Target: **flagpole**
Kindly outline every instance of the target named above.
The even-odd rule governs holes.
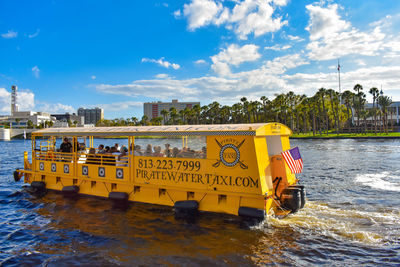
[[[340,63],[338,58],[338,68],[337,66],[338,73],[339,89],[339,98],[340,104],[342,104],[341,99],[341,87],[340,72]]]
[[[341,128],[340,123],[341,125],[341,115],[340,108],[342,104],[341,86],[340,73],[340,66],[339,57],[338,60],[338,68],[337,66],[338,73],[339,89],[339,106],[338,110],[339,120],[339,129]],[[338,132],[337,134],[339,134]]]

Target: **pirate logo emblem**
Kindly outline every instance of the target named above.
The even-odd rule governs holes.
[[[51,165],[51,170],[52,172],[56,172],[57,168],[56,169],[56,165],[57,164],[53,163]]]
[[[82,175],[88,175],[88,166],[82,166]]]
[[[123,169],[119,168],[117,168],[116,171],[116,178],[119,179],[123,179]]]
[[[101,177],[105,177],[105,168],[103,167],[99,167],[98,172],[98,176]]]
[[[64,173],[68,174],[69,172],[69,165],[68,164],[64,164]]]
[[[228,167],[232,167],[239,163],[239,164],[242,169],[246,169],[249,167],[243,163],[240,159],[240,152],[239,148],[241,147],[245,140],[245,139],[237,145],[230,143],[223,145],[216,139],[215,140],[216,142],[221,149],[219,155],[219,159],[217,162],[213,164],[213,167],[219,167],[221,162],[226,166]]]
[[[39,164],[39,169],[42,171],[44,171],[44,164],[45,163],[41,162]]]

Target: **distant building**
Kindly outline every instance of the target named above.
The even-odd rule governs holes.
[[[56,118],[58,120],[56,121],[65,122],[71,121],[72,123],[72,125],[75,121],[77,122],[77,126],[80,127],[84,125],[84,117],[82,116],[77,115],[74,113],[72,114],[67,113],[63,114],[52,114],[51,116]]]
[[[144,115],[146,115],[149,119],[150,120],[157,117],[162,117],[161,111],[164,110],[169,111],[171,107],[175,107],[177,111],[178,112],[187,108],[191,109],[194,105],[200,105],[200,102],[178,102],[178,100],[172,100],[172,102],[160,102],[162,101],[154,102],[150,102],[144,103]]]
[[[11,93],[11,116],[15,115],[14,114],[14,112],[18,112],[17,97],[17,95],[18,87],[14,85],[12,85],[11,88],[12,92]]]
[[[391,105],[389,106],[387,110],[388,118],[388,123],[390,124],[394,123],[392,124],[400,125],[400,101],[393,101]],[[366,103],[364,107],[365,107],[366,110],[371,110],[373,107],[373,103]],[[374,118],[372,117],[368,117],[367,120],[367,122],[369,122],[373,121]],[[374,107],[380,109],[379,105],[376,102]],[[356,120],[356,115],[354,120]]]
[[[37,126],[48,121],[54,122],[57,120],[48,113],[43,112],[25,111],[15,111],[14,109],[13,115],[9,116],[2,116],[0,119],[0,123],[10,124],[13,127],[19,128],[17,127],[23,128],[28,127],[28,121],[31,121],[33,126]]]
[[[103,109],[97,107],[92,109],[79,108],[78,111],[78,116],[83,116],[84,118],[84,124],[92,124],[96,125],[97,122],[104,119],[104,113]]]

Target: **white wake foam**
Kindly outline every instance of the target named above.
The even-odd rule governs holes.
[[[400,222],[400,213],[396,210],[381,212],[371,212],[352,209],[347,209],[333,208],[324,203],[308,201],[303,209],[297,213],[289,216],[283,219],[278,219],[271,216],[268,219],[269,225],[276,227],[288,227],[302,229],[306,229],[319,232],[324,235],[332,237],[339,240],[351,240],[357,242],[379,245],[383,244],[389,240],[393,239],[391,229],[397,228]]]
[[[393,175],[388,172],[380,172],[382,173],[364,174],[360,174],[355,177],[355,181],[360,183],[366,186],[376,189],[392,191],[400,191],[400,177],[395,175]]]

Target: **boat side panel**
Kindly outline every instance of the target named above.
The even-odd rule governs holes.
[[[134,176],[133,181],[138,184],[148,184],[160,186],[172,186],[190,190],[205,190],[223,192],[231,192],[261,195],[261,185],[259,179],[258,167],[254,144],[254,137],[248,136],[217,136],[215,137],[207,137],[207,159],[193,158],[175,158],[155,157],[135,156],[133,162],[133,172]]]
[[[265,195],[272,195],[273,189],[272,177],[270,159],[268,153],[267,142],[265,137],[255,137],[254,139],[256,151],[257,161],[258,164],[260,184],[262,188],[262,194]]]

